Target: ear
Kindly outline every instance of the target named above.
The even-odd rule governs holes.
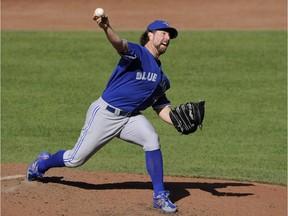
[[[148,36],[149,40],[152,40],[154,36],[153,32],[148,32]]]

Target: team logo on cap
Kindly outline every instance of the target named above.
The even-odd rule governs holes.
[[[167,25],[165,26],[169,27],[169,24],[165,21],[163,21],[162,24]]]

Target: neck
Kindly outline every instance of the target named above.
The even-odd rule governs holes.
[[[149,42],[145,45],[145,49],[146,47],[152,55],[157,59],[161,56],[159,55],[161,55],[155,47],[156,46],[151,45],[153,44]]]

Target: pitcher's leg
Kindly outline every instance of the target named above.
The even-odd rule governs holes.
[[[159,192],[164,190],[163,175],[163,165],[162,154],[160,149],[160,145],[159,138],[154,128],[148,120],[142,115],[138,115],[130,118],[128,122],[123,129],[120,134],[120,138],[122,139],[142,146],[145,152],[146,166],[147,171],[151,178],[152,183],[155,195],[159,193]]]
[[[160,191],[164,191],[163,171],[163,162],[161,150],[159,149],[160,150],[148,151],[145,152],[146,164],[146,168],[149,175],[150,175],[154,191],[154,194],[158,194]]]
[[[130,117],[128,122],[127,122],[119,135],[119,138],[132,143],[142,146],[143,150],[146,151],[152,151],[160,149],[160,143],[159,138],[154,128],[151,124],[146,118],[146,117],[141,114],[136,116]]]
[[[168,213],[173,213],[177,210],[176,206],[172,203],[168,197],[170,192],[164,189],[163,170],[163,162],[158,135],[153,127],[146,118],[142,115],[137,115],[139,116],[131,117],[121,132],[119,138],[135,143],[142,146],[145,152],[146,166],[147,171],[150,176],[152,183],[154,192],[153,197],[153,206],[156,208],[162,209],[163,212]]]
[[[36,180],[42,178],[44,173],[48,170],[53,167],[75,167],[79,166],[83,164],[94,154],[102,147],[114,137],[118,135],[124,124],[128,121],[127,117],[114,116],[114,114],[110,112],[105,109],[107,105],[101,98],[96,101],[92,103],[88,110],[86,115],[86,119],[85,123],[78,140],[73,149],[69,150],[61,150],[52,155],[48,152],[44,152],[40,153],[36,159],[29,165],[27,172],[27,179],[31,181]]]
[[[107,103],[100,98],[97,102],[95,106],[91,108],[87,115],[86,121],[79,138],[73,149],[66,151],[63,156],[64,158],[64,162],[66,167],[75,167],[79,166],[83,164],[90,158],[99,150],[112,139],[119,134],[124,124],[128,121],[127,117],[120,116],[116,116],[112,113],[106,110]]]
[[[38,166],[38,171],[43,174],[51,168],[56,167],[65,167],[65,163],[64,162],[63,157],[65,150],[61,150],[52,155],[48,158],[45,160],[39,161]]]
[[[65,153],[74,152],[76,151],[68,150],[61,150],[52,155],[48,152],[41,152],[37,157],[29,166],[27,172],[27,178],[29,181],[41,179],[47,170],[48,170],[53,167],[62,167],[66,166],[69,167],[78,166],[81,164],[79,163],[71,163],[74,165],[66,164],[65,163]],[[100,109],[100,107],[96,100],[94,103],[92,103],[87,112],[85,124],[83,128],[80,136],[74,148],[75,149],[79,150],[80,148],[78,144],[83,143],[84,139],[90,130],[93,128],[92,125],[95,119],[97,113]],[[78,157],[82,157],[81,163],[83,164],[87,157],[87,155],[83,154]],[[92,151],[88,149],[87,151]],[[90,134],[94,134],[92,133],[90,132]],[[87,154],[90,152],[86,152]]]
[[[65,151],[64,155],[63,156],[64,162],[66,167],[77,167],[83,164],[92,156],[90,156],[98,147],[100,150],[100,147],[102,143],[100,143],[99,131],[101,131],[100,123],[101,111],[101,107],[97,104],[99,103],[95,103],[90,106],[90,107],[87,113],[85,123],[81,131],[81,133],[76,144],[75,144],[73,149]]]

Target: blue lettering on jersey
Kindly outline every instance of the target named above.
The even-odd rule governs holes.
[[[170,88],[170,84],[168,79],[164,73],[163,73],[160,61],[155,59],[153,55],[144,47],[140,45],[128,42],[128,52],[124,54],[120,54],[121,58],[119,62],[114,70],[102,95],[102,97],[105,101],[114,106],[126,111],[139,111],[144,110],[150,106],[158,106],[170,104],[170,101],[167,99],[165,94],[166,90]]]

